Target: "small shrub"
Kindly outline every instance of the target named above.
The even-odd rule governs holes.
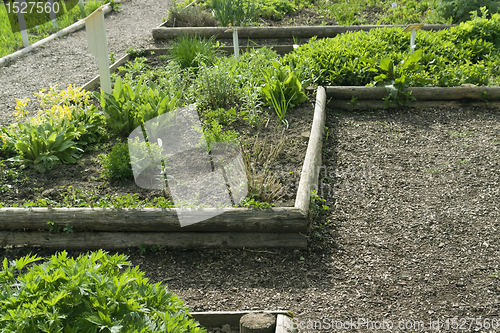
[[[100,154],[99,156],[102,160],[102,165],[104,169],[102,176],[110,178],[120,180],[133,180],[134,178],[130,160],[129,150],[128,145],[124,143],[119,142],[115,144],[111,152],[107,155]]]
[[[186,8],[177,8],[176,6],[172,6],[170,10],[169,21],[169,26],[174,27],[212,27],[218,25],[218,22],[214,17],[209,14],[201,11],[201,7],[193,6]]]
[[[473,14],[480,15],[481,7],[485,7],[489,12],[491,14],[500,13],[500,3],[495,0],[440,0],[436,10],[441,16],[447,19],[451,19],[453,23],[460,23],[469,20],[471,11],[475,13]]]
[[[3,261],[3,268],[0,272],[0,284],[2,288],[0,299],[3,311],[0,312],[0,331],[5,332],[166,332],[181,332],[200,333],[207,332],[188,316],[188,309],[178,297],[159,283],[150,284],[138,267],[132,268],[125,255],[116,254],[112,256],[100,249],[98,252],[90,252],[75,259],[69,257],[65,251],[56,254],[43,264],[27,266],[42,259],[36,256],[29,255],[8,263],[7,257]],[[120,272],[123,266],[128,267]]]

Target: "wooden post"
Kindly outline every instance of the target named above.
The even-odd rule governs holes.
[[[274,315],[268,313],[264,313],[250,313],[241,317],[240,322],[240,333],[274,333],[276,328],[276,319]]]

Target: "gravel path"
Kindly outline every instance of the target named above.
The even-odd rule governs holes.
[[[97,59],[88,52],[86,30],[83,29],[50,42],[26,55],[15,60],[5,67],[0,67],[0,126],[4,126],[12,122],[16,104],[15,99],[27,97],[34,99],[33,94],[44,88],[49,88],[57,84],[60,88],[66,88],[70,83],[82,86],[98,74],[98,68]],[[156,47],[152,35],[152,30],[162,22],[162,17],[166,17],[171,1],[149,0],[134,1],[130,0],[123,0],[119,12],[112,12],[106,16],[105,20],[108,43],[108,52],[114,52],[116,58],[123,56],[129,47],[138,48]],[[34,113],[34,104],[30,111]]]

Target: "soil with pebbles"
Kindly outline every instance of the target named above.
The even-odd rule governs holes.
[[[498,322],[500,315],[500,232],[500,111],[484,107],[466,107],[411,109],[365,112],[339,111],[329,104],[327,117],[328,137],[324,148],[319,190],[330,209],[325,215],[316,217],[309,235],[308,250],[266,249],[168,251],[141,253],[135,248],[124,250],[133,265],[139,265],[152,282],[162,281],[195,311],[264,310],[291,310],[304,327],[313,319],[325,323],[333,320],[358,322],[358,318],[365,318],[377,327],[383,320],[394,325],[392,332],[433,332],[428,321],[440,319],[441,331],[456,331],[451,320],[447,329],[446,319],[457,317],[462,332],[493,332],[499,329],[480,329],[477,323]],[[95,62],[86,52],[85,31],[53,42],[16,62],[18,68],[0,68],[2,75],[0,107],[13,109],[13,98],[26,96],[50,84],[83,83],[97,74]],[[115,51],[149,43],[150,28],[156,26],[158,11],[142,11],[137,3],[124,3],[122,13],[112,14],[106,22],[109,31],[112,22],[119,23],[121,15],[131,15],[131,8],[148,18],[129,25],[144,29],[144,35],[135,35],[133,29],[114,34],[123,37],[121,44],[115,38]],[[32,252],[46,257],[55,251],[38,248],[15,248],[1,251],[2,255],[10,260]],[[67,60],[68,70],[46,65],[59,57]],[[356,331],[337,322],[337,329],[322,327],[324,331]],[[372,332],[377,330],[359,324],[357,332]],[[11,120],[2,112],[2,125]],[[144,0],[145,6],[161,2]],[[42,75],[38,75],[42,64],[46,64]],[[68,251],[72,255],[79,255],[79,251]],[[471,317],[481,319],[471,324]],[[421,320],[425,326],[415,327]],[[318,332],[307,328],[302,332]],[[146,30],[144,22],[151,22]]]
[[[161,251],[142,254],[135,248],[124,250],[134,265],[139,265],[152,282],[162,281],[195,311],[264,310],[291,310],[304,327],[314,320],[326,323],[333,320],[358,322],[358,318],[395,325],[391,332],[432,332],[428,322],[440,319],[441,331],[456,331],[447,327],[446,320],[455,317],[466,321],[463,332],[473,332],[477,322],[469,327],[471,318],[500,320],[500,211],[500,110],[483,107],[466,107],[384,110],[368,112],[338,111],[331,103],[327,110],[328,135],[324,148],[319,190],[329,208],[326,214],[315,217],[309,236],[308,250],[278,249],[204,250],[188,251]],[[55,251],[33,248],[17,248],[1,253],[11,260],[32,251],[46,257]],[[400,321],[405,328],[422,321],[423,329],[399,329]],[[357,332],[372,332],[376,330],[359,325]],[[327,329],[323,326],[323,331],[356,331],[339,329]],[[482,332],[499,331],[490,328],[474,330]],[[301,332],[318,332],[313,329],[305,329]],[[70,251],[73,256],[82,252]]]

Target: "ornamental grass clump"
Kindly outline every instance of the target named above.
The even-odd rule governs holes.
[[[175,40],[170,51],[170,58],[180,64],[181,69],[192,68],[196,70],[201,64],[212,65],[216,57],[219,56],[219,52],[215,46],[215,39],[213,35],[210,39],[201,38],[196,35],[184,35]]]
[[[125,255],[121,254],[110,255],[106,252],[101,250],[81,255],[76,259],[69,257],[65,251],[56,254],[42,264],[27,266],[42,259],[31,255],[9,262],[6,257],[3,261],[3,268],[0,272],[0,285],[2,289],[0,296],[0,332],[126,332],[178,332],[201,333],[207,332],[199,324],[189,317],[189,310],[177,296],[166,289],[161,283],[151,284],[138,267],[132,268]]]

